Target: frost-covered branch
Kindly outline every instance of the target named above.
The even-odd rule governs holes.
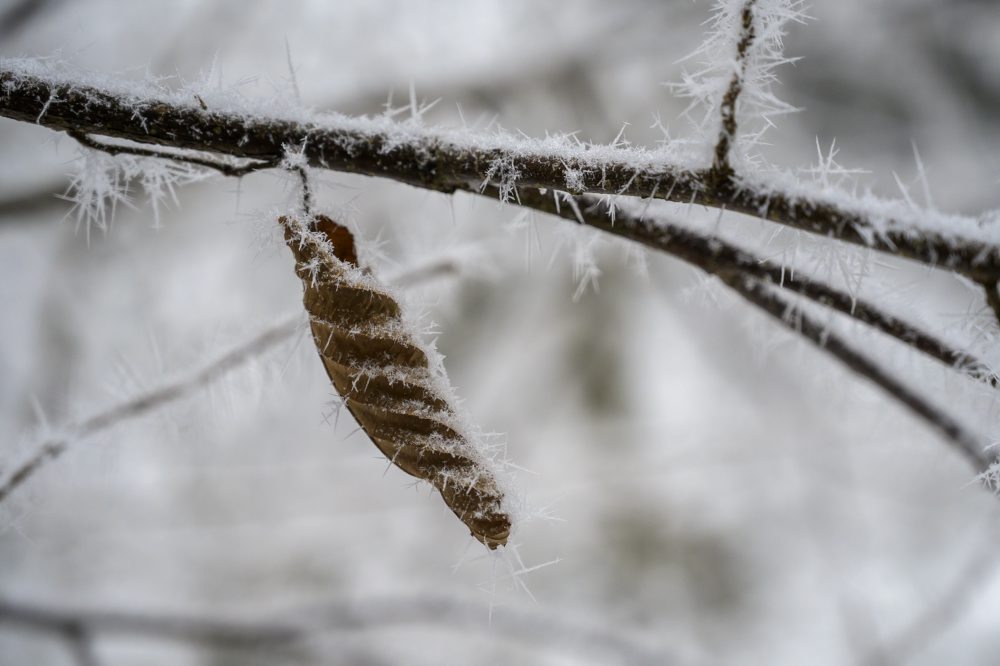
[[[723,183],[712,177],[712,169],[677,145],[654,149],[585,145],[567,138],[525,139],[502,133],[478,135],[465,130],[427,128],[414,121],[398,123],[388,117],[362,118],[288,111],[269,114],[246,106],[220,104],[218,108],[203,108],[196,96],[102,79],[95,81],[32,61],[0,61],[0,115],[64,131],[265,162],[282,159],[288,147],[301,147],[305,161],[314,167],[388,178],[426,189],[448,192],[492,182],[509,194],[514,186],[655,198],[749,214],[803,230],[954,270],[980,281],[1000,278],[1000,228],[987,220],[913,210],[904,202],[852,197],[846,193],[775,176],[738,172]]]
[[[490,608],[488,604],[449,596],[427,594],[325,603],[265,618],[246,618],[64,608],[0,599],[0,623],[63,636],[80,633],[95,637],[109,636],[148,638],[233,648],[278,649],[307,641],[324,632],[351,632],[401,626],[437,626],[455,631],[487,631],[492,635],[542,646],[564,645],[613,658],[616,663],[643,664],[670,664],[678,662],[675,656],[640,637],[607,626],[573,620],[562,615],[506,606]]]

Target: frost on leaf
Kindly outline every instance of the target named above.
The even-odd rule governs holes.
[[[508,494],[495,468],[497,463],[479,433],[462,418],[439,356],[432,347],[422,344],[395,294],[360,265],[351,232],[328,217],[319,214],[307,225],[290,216],[280,218],[287,243],[296,258],[296,269],[304,288],[304,305],[310,317],[313,338],[328,375],[342,401],[374,443],[392,463],[410,475],[431,483],[475,538],[493,550],[506,544],[512,528]]]

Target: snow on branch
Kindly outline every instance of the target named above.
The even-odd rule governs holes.
[[[419,116],[399,123],[387,115],[374,118],[312,113],[300,110],[260,108],[226,99],[204,109],[200,95],[162,90],[147,82],[135,87],[124,82],[90,78],[53,64],[31,60],[0,60],[0,115],[80,135],[100,136],[177,149],[192,150],[267,163],[282,159],[287,146],[302,146],[304,160],[312,167],[389,178],[418,187],[445,192],[476,189],[484,183],[497,183],[508,195],[514,186],[566,190],[571,182],[573,194],[590,193],[658,198],[688,204],[699,204],[760,217],[792,227],[953,270],[981,282],[1000,278],[1000,225],[993,220],[917,210],[907,203],[880,199],[873,196],[856,197],[828,184],[805,183],[796,178],[740,171],[722,182],[687,143],[673,143],[654,149],[583,144],[568,137],[525,139],[501,131],[478,135],[467,130],[423,127]]]

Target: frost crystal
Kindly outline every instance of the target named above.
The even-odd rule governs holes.
[[[574,169],[566,167],[565,172],[565,180],[567,192],[575,193],[585,192],[586,187],[582,170]]]
[[[482,192],[490,183],[495,183],[500,191],[500,199],[505,202],[512,201],[516,195],[516,183],[521,174],[515,165],[512,158],[508,156],[495,159],[490,165],[480,189]]]
[[[133,207],[128,191],[134,180],[145,194],[154,214],[154,227],[160,227],[160,209],[165,202],[170,201],[177,205],[176,187],[203,180],[213,175],[211,171],[188,164],[165,159],[122,154],[116,155],[81,146],[80,152],[68,191],[63,197],[74,204],[70,214],[75,215],[77,228],[84,225],[88,240],[92,226],[104,232],[109,229],[119,204]]]

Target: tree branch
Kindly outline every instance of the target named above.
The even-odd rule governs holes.
[[[292,623],[272,621],[265,622],[222,620],[216,618],[134,613],[118,611],[90,611],[61,609],[33,604],[0,599],[0,623],[60,634],[64,636],[77,634],[84,631],[93,634],[117,634],[231,646],[247,646],[284,644],[300,639],[305,632],[302,627]]]
[[[830,197],[820,192],[785,190],[744,173],[718,183],[711,168],[695,168],[669,159],[662,153],[621,148],[576,146],[542,141],[517,142],[506,136],[477,136],[464,132],[421,128],[414,124],[396,124],[387,118],[360,119],[341,116],[263,117],[232,110],[206,110],[193,101],[176,97],[137,97],[123,88],[115,91],[84,86],[56,76],[44,77],[7,63],[0,64],[0,115],[61,130],[264,161],[280,160],[287,146],[301,146],[310,166],[388,178],[422,188],[450,192],[503,176],[519,186],[659,198],[682,203],[700,204],[759,217],[800,229],[953,270],[979,280],[1000,278],[1000,250],[983,231],[977,219],[953,217],[928,221],[919,216],[901,220],[899,211],[889,206],[873,219],[869,202]]]
[[[818,280],[806,276],[804,272],[785,265],[775,264],[756,254],[738,247],[716,237],[707,237],[663,220],[653,222],[627,215],[617,215],[614,224],[625,224],[633,227],[636,240],[676,256],[712,274],[723,276],[733,274],[756,278],[800,295],[821,305],[829,307],[872,327],[941,362],[994,387],[1000,386],[1000,378],[983,362],[971,354],[957,349],[916,325],[888,313],[872,302],[852,295]],[[588,218],[589,226],[597,222],[594,218]]]

